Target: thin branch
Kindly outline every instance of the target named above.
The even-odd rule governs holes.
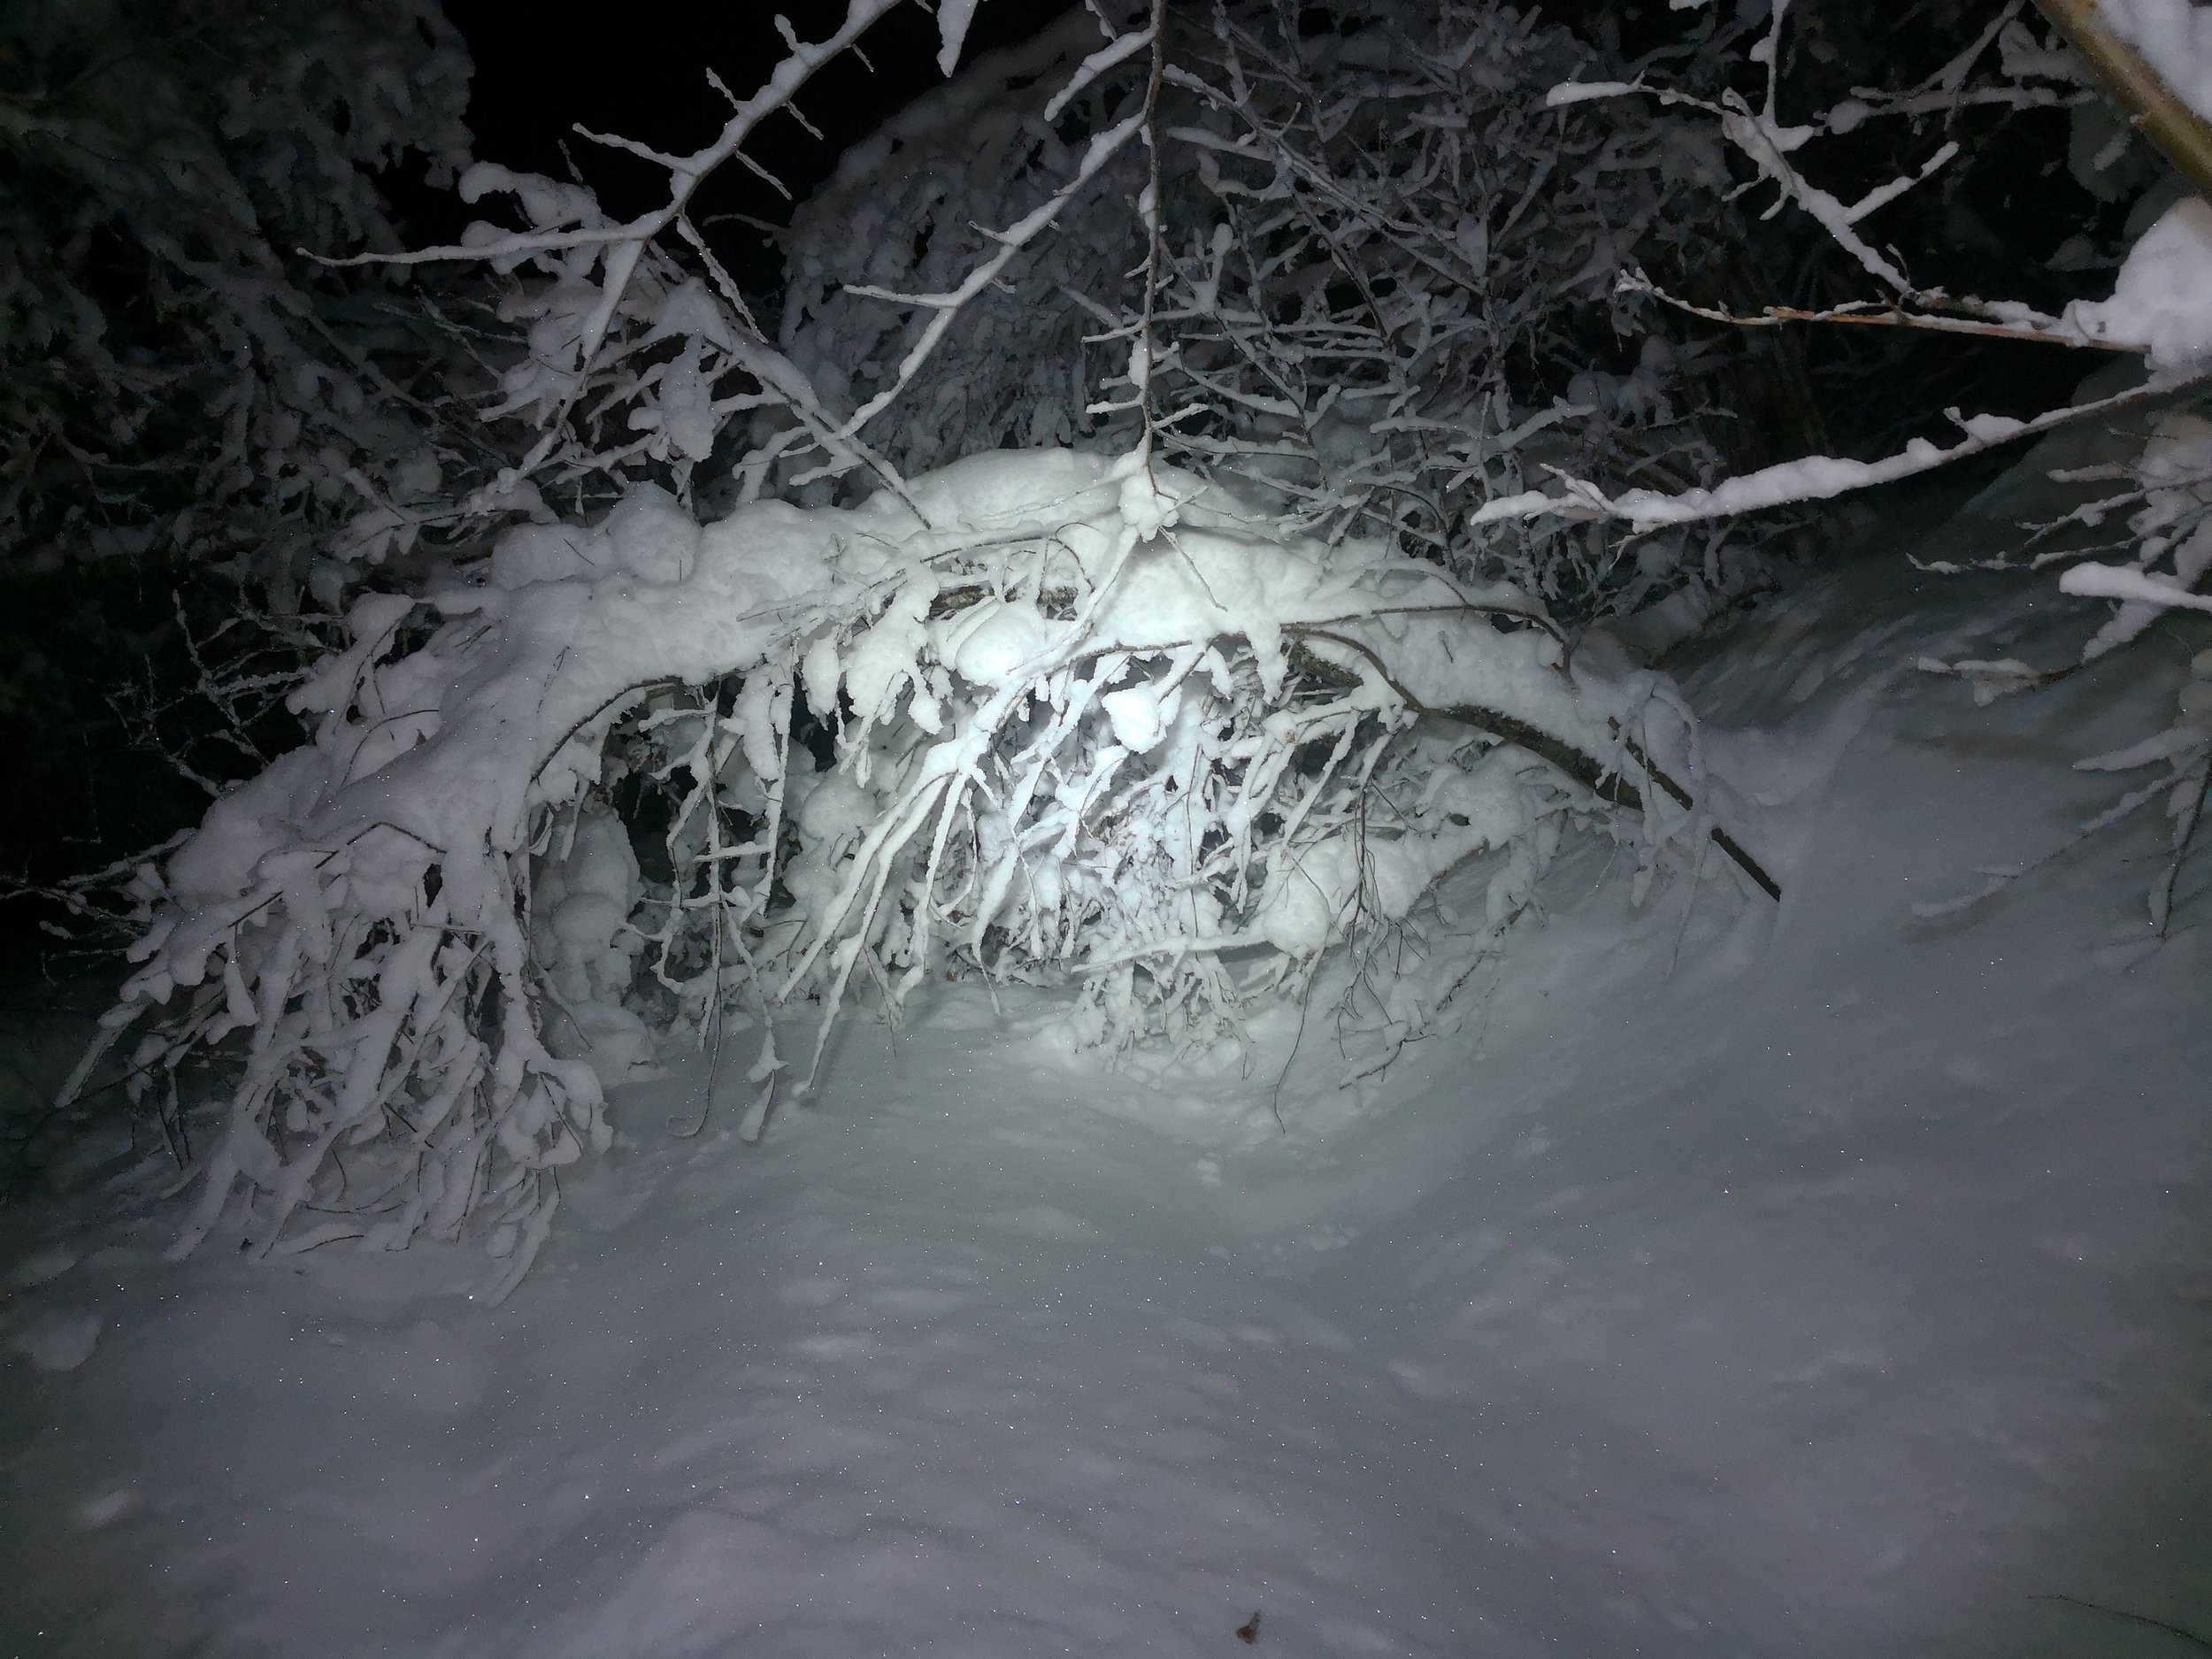
[[[1602,800],[1641,813],[1645,799],[1638,787],[1595,757],[1523,720],[1500,711],[1472,705],[1438,708],[1424,703],[1392,676],[1378,653],[1357,639],[1322,628],[1286,626],[1286,636],[1322,640],[1358,653],[1412,713],[1477,729],[1539,757]],[[1760,888],[1778,902],[1783,895],[1778,882],[1721,826],[1711,826],[1710,838]],[[1686,810],[1695,811],[1694,800],[1680,784],[1655,764],[1640,746],[1631,739],[1625,741],[1631,754],[1648,778]]]
[[[2139,388],[2093,402],[2048,411],[2026,420],[1995,416],[1953,417],[1970,436],[1948,449],[1918,439],[1901,452],[1878,461],[1862,462],[1825,456],[1802,457],[1724,480],[1716,486],[1669,495],[1639,488],[1609,497],[1596,484],[1555,472],[1566,493],[1554,496],[1540,490],[1492,499],[1473,514],[1474,525],[1533,518],[1547,514],[1579,521],[1608,519],[1627,522],[1637,532],[1736,516],[1812,500],[1823,500],[1927,472],[1973,456],[2093,417],[2149,404],[2212,383],[2212,372],[2162,372]]]
[[[2108,350],[2140,356],[2148,350],[2147,344],[2094,337],[2057,318],[2035,316],[2032,321],[1997,323],[1920,311],[1907,311],[1888,301],[1855,302],[1816,311],[1777,304],[1748,315],[1699,305],[1665,291],[1638,270],[1629,270],[1617,278],[1616,294],[1645,294],[1684,313],[1739,327],[1770,327],[1797,322],[1832,323],[1903,328]]]

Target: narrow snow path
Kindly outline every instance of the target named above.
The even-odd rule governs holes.
[[[1776,608],[1698,680],[1729,775],[1768,798],[1759,832],[1789,886],[1779,912],[1713,880],[1632,912],[1594,853],[1560,875],[1554,918],[1466,1033],[1410,1050],[1378,1098],[1340,1093],[1325,1015],[1313,1012],[1271,1116],[1270,1075],[1149,1086],[1059,1059],[1033,1003],[1001,1018],[965,985],[899,1041],[856,1031],[818,1108],[786,1110],[749,1148],[724,1102],[697,1141],[667,1134],[699,1100],[695,1072],[618,1099],[629,1149],[572,1185],[554,1244],[511,1302],[486,1311],[452,1294],[480,1265],[467,1252],[159,1264],[160,1225],[78,1216],[58,1256],[9,1221],[18,1281],[0,1323],[22,1354],[0,1387],[6,1652],[28,1655],[610,1659],[730,1655],[1228,1655],[1256,1608],[1256,1651],[1290,1655],[2145,1655],[2188,1652],[2176,1636],[2060,1595],[2212,1632],[2212,1111],[2206,933],[2137,942],[2147,837],[2068,861],[1964,918],[1916,923],[1908,907],[2059,839],[2110,785],[2062,768],[2144,714],[2093,674],[2032,705],[1976,710],[1955,684],[1895,676],[1928,629],[1895,580],[1867,574]]]

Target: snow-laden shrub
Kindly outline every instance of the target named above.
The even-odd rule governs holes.
[[[864,998],[893,1014],[933,970],[1072,983],[1078,1038],[1105,1050],[1155,1036],[1195,1048],[1236,1041],[1253,999],[1302,985],[1323,951],[1421,926],[1435,966],[1383,991],[1385,1046],[1426,1028],[1463,975],[1528,909],[1562,829],[1578,818],[1616,825],[1649,850],[1696,827],[1664,763],[1696,776],[1685,718],[1655,679],[1594,675],[1516,589],[1469,587],[1378,541],[1289,535],[1219,490],[1164,466],[1049,450],[974,457],[845,510],[755,503],[703,529],[656,495],[636,495],[595,530],[517,529],[471,580],[356,602],[349,636],[295,699],[317,737],[222,799],[162,872],[142,874],[146,930],[107,1038],[140,1027],[133,1087],[160,1094],[195,1056],[232,1053],[230,1102],[180,1251],[223,1225],[264,1253],[347,1239],[392,1248],[420,1233],[480,1234],[502,1262],[495,1293],[523,1272],[558,1202],[555,1171],[609,1140],[602,1092],[647,1052],[626,985],[638,958],[699,1025],[739,1001],[768,1023],[754,1078],[772,1087],[782,1022],[813,1025],[815,1064],[839,1014]],[[676,797],[659,888],[641,897],[639,864],[605,803],[639,777]],[[1492,861],[1476,913],[1423,915],[1443,875],[1478,857]],[[828,771],[792,734],[803,702],[836,738]]]
[[[1080,111],[1033,202],[1002,202],[975,259],[949,271],[895,356],[856,349],[849,382],[771,341],[688,213],[700,184],[894,1],[851,0],[840,27],[792,52],[694,156],[669,157],[666,204],[618,224],[587,189],[480,163],[461,176],[462,196],[519,218],[384,264],[466,263],[506,285],[497,315],[518,334],[483,411],[510,465],[447,478],[420,503],[381,502],[342,533],[350,549],[442,529],[447,557],[419,556],[344,609],[342,634],[289,698],[315,736],[229,791],[164,864],[134,872],[138,967],[72,1087],[135,1028],[123,1085],[160,1115],[199,1189],[179,1251],[222,1229],[260,1252],[469,1233],[498,1256],[495,1295],[526,1271],[558,1204],[557,1171],[609,1141],[603,1091],[651,1059],[654,1026],[687,1028],[718,1056],[732,1009],[764,1025],[745,1133],[759,1133],[796,1021],[810,1028],[810,1087],[841,1019],[864,1005],[894,1019],[933,971],[1064,987],[1073,1039],[1110,1056],[1141,1041],[1233,1051],[1259,999],[1303,995],[1333,947],[1351,955],[1371,1065],[1433,1025],[1534,896],[1564,826],[1592,822],[1637,842],[1640,884],[1675,844],[1709,838],[1755,884],[1775,889],[1747,853],[1700,810],[1694,726],[1661,681],[1571,649],[1539,569],[1479,549],[1517,545],[1465,511],[1464,547],[1417,536],[1368,461],[1300,483],[1255,426],[1218,454],[1173,435],[1205,426],[1169,399],[1194,386],[1233,412],[1258,396],[1201,350],[1271,351],[1303,389],[1265,419],[1300,420],[1309,461],[1352,389],[1376,395],[1348,431],[1417,434],[1425,365],[1444,397],[1509,344],[1457,290],[1430,292],[1402,263],[1377,376],[1317,351],[1342,312],[1319,247],[1358,221],[1196,170],[1253,275],[1248,295],[1200,257],[1155,179],[1136,187],[1141,306],[1122,287],[1102,320],[1119,361],[1094,454],[1027,444],[1088,422],[982,434],[968,413],[950,465],[902,467],[895,413],[967,373],[957,327],[1041,247],[1139,150],[1164,165],[1170,65],[1163,4],[1068,67],[1039,119]],[[1387,138],[1387,79],[1355,52],[1343,57],[1365,142]],[[186,1139],[188,1064],[228,1092],[220,1132]],[[1260,105],[1211,110],[1199,79],[1176,72],[1190,119],[1247,119]],[[1380,201],[1394,176],[1349,151],[1329,159]],[[1489,859],[1472,909],[1444,903],[1441,879]],[[1433,115],[1458,96],[1472,49],[1419,94]],[[1486,195],[1505,274],[1519,211]],[[938,9],[948,66],[972,7]],[[1433,231],[1394,227],[1379,244],[1410,258]],[[1569,414],[1518,414],[1509,450]],[[1179,334],[1178,297],[1195,280],[1214,286]],[[1265,242],[1302,275],[1269,288]],[[1555,41],[1514,19],[1494,45]],[[1558,126],[1516,94],[1514,121]],[[1274,334],[1236,334],[1250,303]]]

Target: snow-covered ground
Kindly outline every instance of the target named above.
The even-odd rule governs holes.
[[[2148,641],[2149,680],[2107,664],[2035,697],[1976,710],[1962,685],[1905,667],[1919,654],[2070,658],[2093,611],[2033,588],[1914,577],[1892,544],[1763,611],[1687,678],[1720,764],[1763,806],[1747,829],[1787,887],[1779,910],[1709,872],[1633,912],[1599,848],[1554,872],[1552,916],[1463,1033],[1410,1050],[1379,1090],[1345,1092],[1327,1010],[1278,1019],[1253,1077],[1102,1076],[1055,1046],[1051,1006],[952,983],[895,1042],[874,1026],[850,1033],[818,1106],[783,1110],[757,1148],[737,1140],[741,1075],[693,1141],[704,1066],[617,1094],[618,1152],[567,1186],[560,1226],[529,1279],[495,1310],[462,1299],[482,1260],[462,1250],[160,1263],[172,1217],[102,1212],[100,1187],[2,1214],[0,1630],[8,1655],[625,1659],[709,1655],[1224,1655],[1254,1647],[1286,1655],[2168,1655],[2212,1633],[2212,963],[2201,895],[2162,946],[2144,937],[2151,832],[2127,830],[1958,917],[1916,921],[1910,904],[1970,888],[1970,868],[2039,855],[2117,790],[2067,763],[2165,724],[2192,621]],[[1992,593],[2013,595],[1994,634],[1958,634]]]

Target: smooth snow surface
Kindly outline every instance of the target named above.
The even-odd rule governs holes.
[[[1692,907],[1680,886],[1632,912],[1598,848],[1554,868],[1551,924],[1517,945],[1497,993],[1460,1034],[1409,1050],[1380,1085],[1346,1091],[1327,1010],[1264,1021],[1258,1075],[1103,1074],[1062,1055],[1054,1003],[944,984],[907,1033],[851,1029],[816,1107],[781,1110],[757,1148],[738,1140],[743,1062],[726,1054],[714,1113],[694,1141],[704,1064],[613,1094],[618,1151],[565,1180],[560,1226],[517,1294],[488,1311],[453,1294],[480,1271],[474,1250],[323,1251],[256,1265],[227,1249],[161,1265],[172,1216],[102,1217],[112,1187],[2,1214],[4,1650],[19,1655],[488,1659],[1229,1655],[1257,1609],[1256,1653],[1286,1655],[2170,1655],[2185,1642],[2075,1598],[2212,1634],[2212,1134],[2205,895],[2162,946],[2140,924],[2150,833],[2061,861],[1963,916],[1923,923],[1909,910],[2062,840],[2113,786],[2069,764],[2164,721],[2197,619],[2145,640],[2131,679],[2104,662],[2039,697],[1977,710],[1965,686],[1910,671],[1917,655],[2068,659],[2097,616],[2036,588],[1913,577],[1893,551],[1762,612],[1686,681],[1746,833],[1786,885],[1781,909],[1741,895],[1715,859]],[[2014,595],[2000,626],[1968,621],[1993,595]]]

